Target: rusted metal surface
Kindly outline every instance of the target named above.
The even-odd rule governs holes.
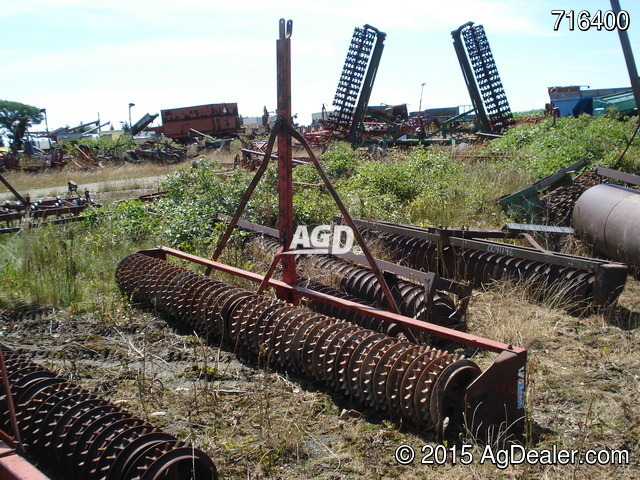
[[[6,359],[6,371],[16,405],[17,424],[24,441],[26,454],[37,459],[40,464],[59,474],[61,478],[78,480],[157,480],[169,478],[175,480],[206,480],[217,479],[217,471],[211,459],[199,449],[170,435],[104,399],[68,381],[42,366],[18,354],[4,345],[0,345]],[[6,429],[10,419],[5,396],[0,402],[0,428]]]
[[[330,183],[307,141],[287,123],[289,85],[280,85],[279,98],[282,114],[270,139],[271,147],[278,133],[292,136],[301,143],[358,242],[391,311],[384,310],[333,294],[321,288],[314,290],[298,283],[298,278],[275,279],[271,276],[278,261],[273,261],[266,276],[166,247],[141,251],[122,259],[116,271],[117,284],[132,301],[149,306],[196,330],[208,338],[222,337],[236,351],[243,349],[266,360],[269,364],[311,377],[363,404],[385,411],[394,418],[404,418],[422,427],[435,429],[439,438],[448,435],[457,436],[466,429],[483,436],[493,427],[507,426],[508,433],[522,427],[524,416],[524,377],[520,367],[526,363],[526,350],[399,314],[391,290],[356,225]],[[470,360],[457,355],[403,340],[342,320],[323,315],[287,301],[303,297],[342,309],[344,314],[384,321],[403,329],[430,334],[442,339],[500,354],[498,360],[507,355],[515,359],[483,372]],[[278,84],[290,82],[289,61],[287,50],[291,28],[281,20],[278,44]],[[207,276],[214,270],[258,283],[260,292],[268,286],[274,288],[278,298],[274,298],[223,283]],[[288,204],[290,198],[281,198],[277,248],[281,260],[290,247],[289,239],[283,238],[282,231],[293,231],[293,216]],[[244,207],[261,174],[259,169],[213,255],[217,258],[230,233],[239,222]],[[170,256],[206,267],[206,275],[201,275],[166,260]],[[287,137],[282,140],[285,154],[279,153],[279,164],[289,169]],[[287,181],[280,180],[280,194],[289,197],[293,194]],[[273,153],[268,147],[260,168],[265,168]],[[467,388],[480,380],[471,398]],[[291,273],[295,273],[295,259],[290,255],[293,261]],[[477,411],[490,412],[478,416]]]
[[[464,318],[470,290],[459,284],[455,285],[431,273],[418,272],[405,268],[404,277],[421,277],[422,285],[404,280],[393,273],[403,268],[399,266],[386,268],[376,258],[376,263],[385,272],[385,279],[401,315],[465,331],[466,325]],[[345,257],[350,261],[331,255],[310,255],[304,260],[311,264],[313,270],[336,276],[344,293],[365,301],[379,308],[386,306],[381,286],[372,270],[363,266],[354,265],[354,260],[362,265],[367,263],[365,259],[356,259],[351,256]],[[263,247],[274,252],[279,246],[278,242],[271,236],[261,238]],[[240,227],[251,229],[249,222],[241,222]],[[456,300],[455,302],[451,291],[455,291]]]
[[[570,225],[573,210],[577,200],[586,190],[600,182],[600,175],[591,170],[581,173],[574,178],[571,184],[558,187],[541,197],[542,211],[542,222],[553,225]]]
[[[50,480],[50,478],[43,473],[21,456],[17,454],[14,448],[13,448],[3,440],[0,440],[0,478],[4,480]]]
[[[279,38],[276,43],[277,53],[277,114],[282,127],[278,135],[278,198],[279,212],[278,223],[280,247],[282,254],[279,258],[282,269],[282,276],[285,283],[296,284],[297,278],[295,260],[294,256],[286,254],[291,248],[295,228],[293,220],[292,138],[290,132],[286,127],[290,127],[292,122],[291,99],[291,47],[292,21],[279,20]],[[295,303],[295,297],[286,292],[284,300]]]
[[[213,104],[170,109],[161,110],[162,124],[161,130],[164,135],[170,138],[181,141],[186,141],[192,138],[191,130],[196,130],[205,134],[212,135],[225,135],[239,132],[241,121],[238,115],[238,107],[236,103],[225,103],[223,104]]]
[[[72,222],[84,219],[80,214],[89,206],[101,206],[93,201],[88,191],[82,195],[77,192],[77,185],[73,182],[69,182],[69,192],[65,199],[58,197],[54,199],[40,200],[32,202],[29,197],[22,197],[11,187],[11,191],[20,200],[16,201],[6,201],[0,205],[0,226],[4,225],[4,228],[0,228],[0,233],[13,233],[18,232],[25,228],[32,228],[49,223],[55,224]],[[10,188],[9,183],[0,174],[0,180]],[[51,217],[56,217],[56,220],[46,220]]]
[[[440,273],[450,278],[469,280],[477,286],[489,284],[495,280],[510,279],[527,283],[529,293],[535,297],[543,297],[551,292],[560,295],[568,309],[579,311],[592,304],[600,305],[614,304],[624,287],[629,268],[624,264],[554,252],[542,252],[536,249],[479,238],[471,238],[474,232],[458,232],[433,228],[427,229],[406,225],[367,220],[355,220],[359,227],[382,242],[395,260],[415,269]]]
[[[597,251],[612,259],[625,262],[635,266],[640,266],[640,191],[611,184],[602,184],[592,187],[582,194],[576,203],[573,213],[573,223],[577,233],[582,235],[591,243]]]
[[[145,161],[150,161],[165,164],[174,164],[182,162],[185,158],[187,153],[186,147],[176,147],[166,142],[148,142],[138,148],[126,150],[123,154],[123,158],[130,162],[137,163]]]
[[[524,385],[518,383],[518,368],[508,372],[509,364],[496,377],[489,369],[483,373],[472,361],[453,354],[407,342],[279,300],[234,287],[162,259],[168,254],[261,282],[262,276],[164,247],[159,249],[135,253],[122,260],[116,271],[118,286],[134,301],[149,305],[211,338],[223,338],[235,352],[239,348],[267,359],[269,364],[309,376],[365,405],[385,411],[395,418],[403,418],[429,429],[435,428],[442,435],[460,433],[465,426],[478,434],[502,423],[521,425],[524,405],[517,402],[523,399]],[[522,366],[526,360],[525,350],[377,309],[271,278],[268,285],[294,290],[301,295],[320,300],[328,299],[335,305],[402,326],[433,332],[446,338],[498,352],[509,352]],[[484,408],[495,423],[489,423],[488,417],[475,414],[490,396],[493,403]],[[484,379],[474,390],[474,402],[469,402],[466,389],[479,379]],[[490,391],[500,387],[498,395]]]

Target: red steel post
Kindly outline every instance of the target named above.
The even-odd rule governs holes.
[[[284,282],[293,285],[297,285],[297,278],[295,262],[295,256],[286,254],[290,249],[294,234],[293,213],[292,142],[290,133],[285,128],[281,128],[278,137],[278,180],[279,202],[279,224],[280,240],[283,250],[281,258],[282,272]],[[292,21],[280,19],[279,27],[280,36],[277,42],[277,114],[282,126],[290,126],[292,122],[291,103],[291,52],[290,39],[292,31]],[[288,289],[285,300],[292,302],[296,299],[292,291]]]

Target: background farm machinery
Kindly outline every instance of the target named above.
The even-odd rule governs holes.
[[[28,123],[26,117],[20,117],[14,122],[11,134],[11,140],[8,152],[0,153],[0,172],[10,170],[22,170],[34,172],[46,169],[52,169],[63,168],[67,163],[63,153],[59,148],[49,148],[46,152],[38,147],[28,134]]]
[[[82,220],[86,217],[80,215],[88,206],[100,206],[92,200],[88,190],[81,195],[78,191],[78,186],[74,182],[68,181],[68,193],[64,198],[58,197],[51,199],[32,201],[28,196],[23,198],[0,173],[0,180],[12,193],[16,199],[15,201],[5,201],[0,207],[0,233],[13,233],[18,232],[25,228],[30,228],[45,224],[62,224]]]
[[[382,107],[369,106],[369,101],[383,51],[386,34],[368,24],[355,29],[333,102],[335,109],[324,123],[327,130],[323,132],[309,132],[308,139],[318,143],[318,137],[327,138],[331,136],[350,142],[354,147],[374,143],[392,146],[406,146],[450,142],[453,136],[471,137],[478,133],[487,136],[502,134],[514,121],[484,29],[481,25],[474,26],[473,22],[468,22],[452,32],[454,47],[472,103],[472,108],[443,120],[425,116],[422,111],[409,117],[406,106]]]

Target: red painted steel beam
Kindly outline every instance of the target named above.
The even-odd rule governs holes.
[[[267,281],[269,286],[279,289],[289,290],[305,297],[317,299],[324,302],[390,322],[402,325],[415,330],[433,334],[439,337],[477,348],[497,353],[507,351],[517,355],[526,356],[526,349],[503,343],[467,333],[461,332],[373,307],[364,306],[358,303],[335,297],[302,287],[271,278]],[[142,253],[160,258],[169,255],[224,272],[258,283],[262,283],[266,277],[259,274],[190,254],[169,247],[161,246],[155,249],[139,251]]]
[[[4,442],[0,440],[0,479],[5,480],[50,480],[50,478],[41,472],[25,459],[15,453],[15,450]]]
[[[279,220],[278,225],[280,240],[283,254],[280,258],[282,269],[282,276],[285,283],[293,285],[297,283],[295,256],[286,254],[290,249],[294,233],[293,207],[292,150],[292,144],[291,135],[287,128],[281,128],[278,137],[278,184],[279,206]],[[292,21],[280,19],[279,26],[280,37],[277,41],[277,111],[278,117],[283,127],[289,127],[292,122],[291,97],[291,47]],[[291,289],[287,291],[285,300],[293,302],[295,298]]]

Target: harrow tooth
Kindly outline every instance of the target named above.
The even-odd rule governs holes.
[[[281,366],[285,365],[284,351],[285,349],[285,334],[291,324],[297,322],[299,317],[308,312],[300,308],[282,308],[273,321],[273,328],[269,330],[268,356],[272,363]]]
[[[236,345],[242,345],[246,348],[250,348],[255,327],[255,318],[257,318],[258,312],[262,305],[268,303],[268,300],[261,296],[257,296],[259,297],[251,299],[240,308],[235,310],[232,316],[231,322],[233,331],[237,330],[238,334],[236,340]]]
[[[113,424],[120,421],[130,419],[131,416],[126,412],[119,410],[105,415],[97,419],[91,424],[91,428],[88,428],[79,434],[76,434],[75,445],[70,457],[67,458],[67,464],[69,469],[73,469],[75,465],[83,469],[86,454],[91,447],[93,443],[103,431]]]
[[[400,400],[400,404],[404,415],[412,421],[417,423],[418,419],[416,415],[417,411],[414,407],[414,398],[416,398],[416,385],[419,377],[423,370],[428,369],[436,358],[442,358],[443,353],[435,350],[429,350],[414,357],[413,361],[409,364],[404,373],[401,381],[399,390]]]
[[[40,448],[47,452],[52,440],[53,430],[58,424],[59,418],[68,410],[78,403],[90,400],[98,400],[97,396],[83,389],[78,393],[67,395],[62,395],[60,399],[47,411],[42,413],[42,419],[38,424],[34,423],[32,431],[31,444],[34,448]]]
[[[433,389],[434,382],[444,370],[445,366],[454,362],[460,357],[456,356],[444,355],[435,359],[430,365],[421,372],[416,383],[416,395],[414,395],[414,407],[419,419],[419,423],[426,426],[434,426],[434,421],[431,416],[430,409],[430,399]]]
[[[299,330],[303,328],[307,325],[313,325],[320,316],[314,312],[305,311],[300,315],[296,316],[293,322],[289,322],[281,340],[280,345],[281,352],[280,357],[282,361],[281,366],[285,367],[290,366],[293,371],[299,372],[301,366],[296,356],[295,340]]]
[[[205,299],[208,292],[217,285],[220,285],[220,282],[216,282],[210,279],[203,278],[198,281],[196,286],[191,290],[190,294],[185,299],[185,303],[184,307],[185,311],[184,316],[184,322],[193,328],[197,328],[200,309],[200,300]]]
[[[372,387],[374,380],[374,373],[379,359],[389,346],[396,344],[398,340],[391,337],[386,337],[377,341],[369,348],[367,353],[362,362],[360,369],[361,372],[357,378],[352,377],[351,380],[353,391],[357,399],[366,404],[373,398]]]
[[[161,433],[158,429],[144,422],[143,423],[131,426],[126,426],[113,432],[112,436],[106,439],[103,444],[98,450],[99,456],[93,459],[88,467],[88,477],[92,480],[106,480],[108,474],[111,466],[125,448],[136,439],[151,433]]]
[[[330,325],[321,332],[316,341],[313,347],[311,365],[312,374],[318,381],[325,381],[324,359],[327,354],[333,340],[340,331],[353,327],[353,325],[348,322],[337,322]]]
[[[309,328],[303,341],[302,347],[299,354],[302,360],[302,368],[305,375],[309,377],[315,377],[314,370],[314,365],[313,354],[315,349],[318,344],[320,338],[329,327],[339,322],[339,320],[328,317],[313,325]]]
[[[366,331],[350,323],[350,326],[340,329],[332,338],[327,347],[323,357],[322,369],[324,373],[324,382],[335,389],[337,385],[337,371],[339,366],[338,361],[339,352],[352,335],[358,335]]]
[[[258,306],[252,319],[247,321],[247,333],[248,347],[251,351],[258,352],[261,350],[265,337],[266,332],[270,323],[272,316],[276,314],[278,310],[287,306],[286,303],[272,298],[269,298]]]
[[[359,399],[361,391],[361,385],[357,382],[362,376],[365,358],[372,347],[381,340],[387,338],[385,335],[371,331],[365,336],[353,349],[350,355],[343,359],[347,361],[343,367],[345,372],[346,382],[344,385],[345,393],[349,394]]]
[[[84,450],[79,454],[79,477],[82,479],[91,479],[95,478],[95,465],[100,458],[100,452],[106,452],[113,439],[125,432],[132,434],[136,429],[141,430],[155,431],[154,427],[139,418],[135,418],[129,417],[110,423],[95,435],[90,444],[86,445]]]
[[[144,454],[146,450],[158,444],[165,442],[175,441],[175,437],[163,432],[151,432],[142,434],[129,442],[123,448],[119,449],[107,471],[105,473],[104,480],[115,480],[127,478],[125,475],[128,469],[137,458]]]
[[[377,335],[374,331],[359,329],[357,331],[345,338],[337,353],[333,361],[334,375],[334,380],[331,385],[343,391],[343,393],[349,393],[349,389],[348,380],[351,373],[349,369],[350,361],[353,359],[355,350],[363,344],[367,338]]]
[[[241,294],[239,294],[229,297],[231,301],[226,302],[221,313],[223,319],[226,326],[226,333],[228,340],[232,343],[236,344],[239,342],[241,333],[242,333],[240,319],[238,315],[236,315],[236,311],[241,312],[244,306],[260,299],[261,296],[253,294],[248,294],[246,291]]]
[[[38,434],[40,427],[46,419],[46,417],[57,404],[62,400],[73,396],[83,391],[83,390],[67,382],[53,384],[45,388],[32,397],[31,401],[26,404],[21,404],[16,412],[17,423],[26,438],[39,438]]]
[[[304,345],[311,332],[317,327],[321,327],[323,323],[327,321],[328,317],[314,313],[302,322],[292,338],[290,345],[292,359],[291,364],[296,366],[299,371],[305,373],[304,362]]]
[[[211,336],[213,338],[222,338],[224,330],[224,326],[218,310],[218,301],[226,298],[226,293],[236,291],[235,287],[228,285],[221,285],[213,290],[209,295],[204,309],[202,311],[202,315],[201,320],[204,326],[204,331],[207,336]]]
[[[403,378],[407,370],[416,357],[423,353],[426,349],[422,347],[414,345],[402,351],[399,355],[394,357],[394,361],[391,365],[388,375],[386,376],[385,389],[385,395],[387,404],[387,408],[390,413],[395,416],[399,416],[402,412],[400,400],[401,396],[401,387]]]
[[[388,407],[386,396],[386,384],[396,359],[405,351],[416,346],[415,344],[408,342],[399,342],[390,346],[382,355],[377,363],[373,375],[372,396],[370,405],[376,407],[381,410],[386,410]]]
[[[77,445],[78,437],[86,432],[90,434],[100,419],[115,412],[123,413],[120,408],[112,404],[106,403],[93,408],[83,409],[81,414],[75,415],[73,419],[66,425],[64,430],[58,438],[58,442],[55,446],[57,463],[60,470],[70,469],[74,467],[71,463],[73,452]]]

